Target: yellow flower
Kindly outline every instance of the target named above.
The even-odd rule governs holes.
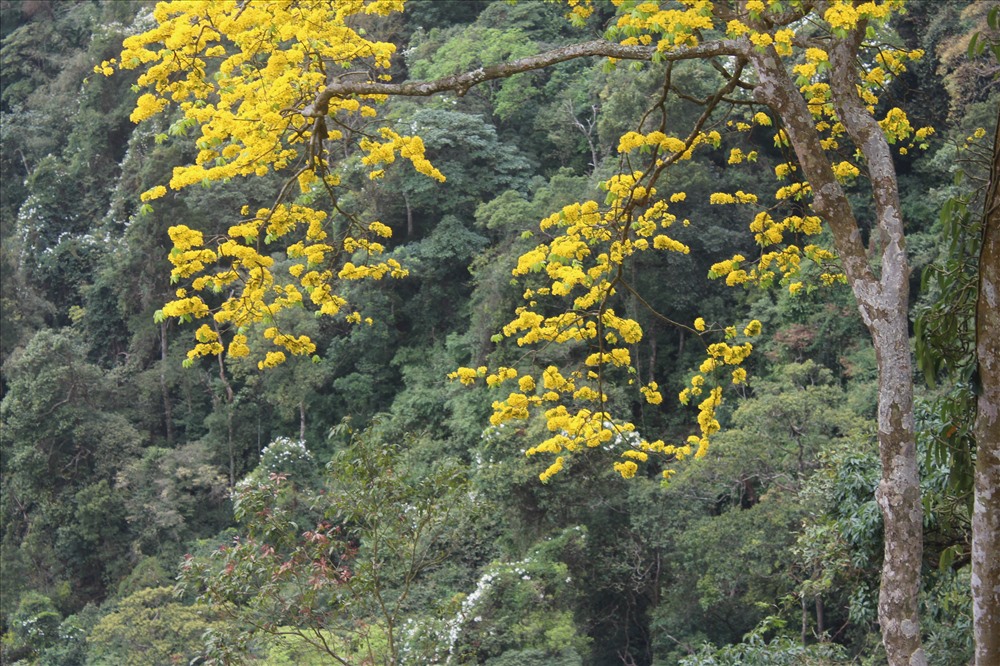
[[[555,462],[539,475],[540,480],[544,483],[548,481],[553,476],[563,469],[564,465],[564,458],[560,456],[556,458]]]
[[[158,185],[144,192],[140,195],[140,199],[143,203],[163,197],[167,192],[166,186]]]
[[[625,479],[629,479],[634,477],[639,466],[634,462],[629,460],[622,462],[617,462],[613,464],[613,468]]]
[[[662,395],[658,390],[658,386],[656,382],[651,382],[646,386],[640,387],[640,391],[649,404],[657,405],[662,403]]]

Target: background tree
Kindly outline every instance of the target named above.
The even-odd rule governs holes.
[[[403,644],[403,621],[410,608],[409,597],[425,572],[439,565],[446,555],[444,537],[453,512],[463,511],[461,475],[449,461],[440,461],[433,474],[420,478],[408,469],[402,451],[373,432],[360,433],[327,465],[327,473],[318,481],[310,471],[311,457],[301,444],[282,439],[272,443],[257,469],[239,484],[234,497],[234,514],[245,532],[220,548],[211,560],[188,558],[182,570],[181,587],[218,610],[242,629],[236,636],[224,630],[215,636],[213,658],[223,659],[249,651],[258,635],[294,636],[341,664],[398,664]]]

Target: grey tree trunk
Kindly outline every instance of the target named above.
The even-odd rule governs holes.
[[[976,318],[977,357],[981,391],[978,398],[975,432],[977,451],[974,483],[975,493],[972,521],[972,586],[976,666],[993,666],[1000,663],[1000,121],[994,139],[992,167],[983,220],[983,240],[979,263],[980,274]]]
[[[876,351],[879,372],[878,439],[883,474],[876,495],[884,520],[885,540],[878,617],[890,666],[926,666],[926,656],[921,645],[918,603],[922,554],[922,512],[914,425],[912,367],[908,334],[908,285],[909,273],[895,170],[891,151],[876,121],[858,95],[855,61],[865,26],[860,26],[852,36],[837,41],[830,50],[832,98],[838,115],[855,147],[862,153],[871,180],[877,220],[880,275],[876,275],[862,242],[860,227],[822,147],[807,105],[776,54],[771,49],[751,54],[760,82],[755,92],[757,99],[771,107],[780,117],[802,170],[813,191],[813,209],[829,224],[843,268]]]
[[[161,347],[160,386],[164,411],[165,429],[166,439],[168,448],[173,448],[174,436],[172,410],[172,404],[169,393],[169,388],[166,375],[166,371],[168,359],[168,349],[167,330],[168,322],[165,320],[160,324]]]

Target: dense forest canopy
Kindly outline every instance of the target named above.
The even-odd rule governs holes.
[[[397,0],[152,2],[3,0],[0,296],[2,421],[2,661],[27,664],[215,663],[472,664],[989,664],[1000,654],[996,551],[1000,530],[996,351],[997,223],[998,10],[995,2],[686,1]]]

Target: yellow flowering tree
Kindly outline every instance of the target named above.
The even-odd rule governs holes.
[[[877,351],[879,370],[878,436],[884,474],[877,494],[886,529],[879,619],[890,664],[925,665],[917,613],[922,547],[922,516],[916,455],[907,314],[908,266],[893,155],[921,146],[932,130],[913,127],[902,109],[881,110],[878,93],[920,55],[882,38],[891,15],[903,10],[903,0],[611,0],[617,13],[604,37],[434,80],[393,82],[386,74],[396,45],[372,38],[379,17],[402,9],[403,0],[176,0],[155,5],[155,27],[126,41],[120,58],[97,66],[104,75],[118,68],[142,68],[134,120],[143,123],[175,108],[179,117],[160,138],[192,134],[198,153],[193,163],[175,169],[169,188],[277,173],[286,179],[269,207],[242,210],[225,237],[207,239],[196,229],[173,227],[172,277],[180,286],[159,316],[201,322],[189,359],[208,354],[248,355],[251,344],[267,346],[261,369],[316,350],[311,339],[282,328],[281,311],[302,306],[358,324],[366,320],[340,289],[345,281],[404,276],[406,268],[382,256],[390,228],[378,221],[360,219],[340,205],[342,154],[353,153],[373,180],[399,157],[430,178],[444,178],[425,157],[421,138],[370,125],[386,97],[463,93],[478,84],[585,56],[651,62],[663,71],[663,98],[654,103],[640,126],[620,137],[618,172],[604,183],[605,199],[568,205],[540,222],[544,241],[521,257],[512,275],[524,283],[524,303],[499,335],[530,351],[564,343],[582,351],[578,369],[460,368],[453,377],[467,384],[479,379],[507,395],[494,403],[493,424],[544,416],[550,436],[527,452],[551,456],[543,481],[558,473],[574,454],[612,442],[623,442],[615,468],[626,479],[652,454],[670,460],[703,453],[720,425],[715,415],[727,385],[746,382],[744,363],[762,326],[755,320],[736,324],[680,323],[705,341],[705,359],[679,398],[698,405],[697,430],[686,442],[650,441],[608,407],[608,386],[634,380],[633,350],[644,334],[639,322],[622,310],[623,295],[644,302],[629,280],[627,268],[642,252],[688,252],[670,233],[684,218],[685,193],[669,191],[667,173],[699,151],[718,150],[729,135],[769,126],[789,159],[775,170],[779,185],[773,193],[717,192],[709,203],[742,208],[759,252],[720,260],[710,274],[731,284],[781,285],[793,294],[812,287],[802,277],[803,261],[820,266],[820,282],[850,284]],[[686,60],[708,61],[720,74],[717,89],[699,102],[705,109],[691,127],[677,128],[667,115],[663,100],[674,93],[673,64]],[[860,225],[843,185],[865,178],[874,211],[872,253],[863,244]],[[665,400],[660,385],[651,380],[635,387],[642,400],[655,405]],[[591,11],[590,0],[565,0],[571,20],[582,23]],[[753,163],[757,153],[730,149],[728,164]],[[289,269],[275,271],[276,250],[292,261]],[[148,202],[168,193],[161,185],[141,195]],[[252,338],[262,324],[264,341]]]
[[[104,62],[94,69],[108,76],[117,68],[143,68],[137,84],[142,90],[131,118],[135,122],[147,121],[175,106],[181,114],[156,140],[193,133],[197,154],[193,163],[175,168],[168,185],[172,190],[242,177],[279,173],[286,178],[272,206],[253,210],[245,206],[224,237],[205,239],[202,232],[182,225],[170,228],[172,281],[179,284],[175,298],[158,313],[158,317],[208,321],[199,327],[188,360],[210,354],[249,355],[249,327],[263,323],[268,350],[259,367],[271,367],[285,361],[286,354],[303,355],[316,351],[311,339],[282,330],[280,312],[308,303],[324,315],[341,316],[349,323],[371,322],[351,307],[336,285],[343,281],[404,277],[406,271],[396,260],[382,258],[391,229],[377,220],[362,221],[337,204],[341,172],[333,156],[336,144],[352,141],[370,178],[381,178],[384,166],[401,156],[427,176],[443,181],[445,177],[426,160],[421,138],[401,135],[386,126],[371,134],[363,131],[383,97],[376,94],[326,97],[321,111],[305,111],[330,82],[361,77],[385,78],[396,45],[367,38],[359,24],[402,9],[402,0],[355,1],[351,2],[159,2],[153,12],[157,27],[125,40],[120,58]],[[293,263],[276,275],[273,251],[279,247]],[[142,193],[142,202],[152,202],[168,193],[164,184]]]

